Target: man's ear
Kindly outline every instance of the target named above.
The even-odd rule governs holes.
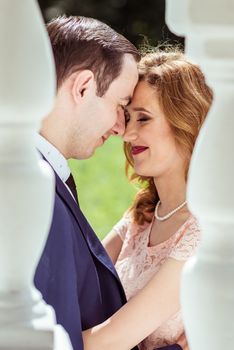
[[[96,85],[93,72],[90,70],[82,70],[75,73],[73,78],[74,78],[72,86],[72,95],[75,101],[77,102],[86,95],[86,94],[90,89],[95,88],[96,90]]]

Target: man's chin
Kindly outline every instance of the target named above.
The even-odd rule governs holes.
[[[95,146],[88,148],[82,152],[82,154],[77,155],[75,158],[78,160],[83,160],[91,158],[95,153],[97,149],[98,148],[102,146],[104,144],[105,140],[102,138],[100,139],[99,139],[97,143],[96,142]]]
[[[96,149],[92,149],[94,150],[86,150],[86,152],[84,152],[77,154],[70,158],[73,158],[71,159],[81,160],[85,160],[91,158],[94,154]]]
[[[98,147],[101,147],[96,145],[94,148],[87,150],[85,155],[84,159],[88,159],[95,155],[95,153]]]
[[[104,144],[105,140],[105,138],[103,137],[99,139],[96,145],[95,149],[102,146]]]

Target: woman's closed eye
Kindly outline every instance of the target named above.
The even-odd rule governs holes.
[[[140,115],[137,119],[137,121],[141,122],[145,122],[150,120],[151,118],[148,116],[144,115]]]

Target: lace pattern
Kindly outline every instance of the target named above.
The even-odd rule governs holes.
[[[200,230],[196,219],[191,215],[178,231],[167,240],[155,246],[148,246],[148,241],[152,223],[141,226],[134,224],[129,216],[125,216],[120,221],[113,229],[118,233],[123,241],[123,245],[120,254],[116,263],[116,269],[119,275],[128,299],[134,296],[137,292],[143,288],[169,257],[182,261],[186,260],[194,254],[200,240]],[[178,338],[183,331],[183,327],[181,315],[181,311],[179,309],[176,314],[171,317],[140,344],[140,350],[153,350],[155,347],[159,347],[175,343]]]

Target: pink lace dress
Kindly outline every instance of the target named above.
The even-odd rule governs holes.
[[[113,228],[120,236],[123,241],[123,245],[119,256],[115,266],[125,290],[127,300],[134,296],[138,291],[142,289],[163,264],[167,258],[185,261],[194,254],[200,240],[200,230],[196,219],[191,215],[184,224],[178,229],[176,233],[167,240],[155,246],[148,246],[150,232],[152,223],[141,226],[134,224],[129,216],[124,216],[117,225]],[[139,346],[141,350],[152,350],[159,347],[175,343],[183,331],[183,325],[180,309],[174,314],[142,342]]]

